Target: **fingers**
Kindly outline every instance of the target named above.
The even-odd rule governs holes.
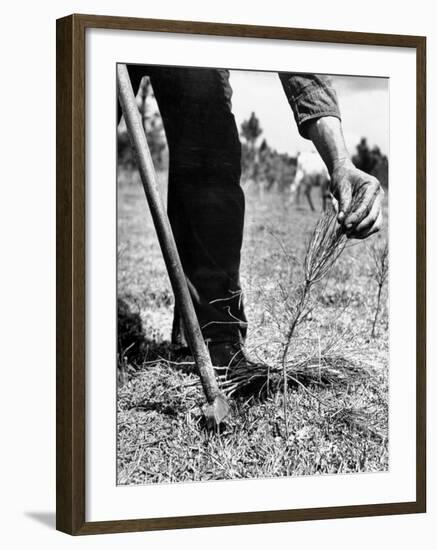
[[[360,239],[365,239],[370,236],[376,233],[381,229],[383,220],[382,210],[379,208],[379,212],[374,223],[365,227],[359,231],[354,230],[347,234],[349,238]]]
[[[344,221],[344,225],[347,231],[351,230],[355,230],[364,219],[369,216],[375,201],[380,194],[380,187],[378,182],[369,181],[362,185],[354,195],[354,202],[356,206],[347,216]]]
[[[365,238],[378,231],[382,223],[381,205],[382,201],[383,191],[377,179],[359,170],[352,166],[344,170],[335,171],[332,176],[332,183],[333,193],[339,202],[337,218],[349,238]]]
[[[381,211],[381,196],[379,193],[374,200],[373,204],[371,205],[370,210],[366,216],[353,228],[353,232],[357,234],[365,233],[373,227],[378,218]]]
[[[352,195],[351,186],[348,184],[341,186],[337,196],[338,202],[338,214],[337,219],[340,224],[344,222],[345,217],[351,206],[352,200]]]

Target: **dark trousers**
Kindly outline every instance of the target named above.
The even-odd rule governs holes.
[[[180,68],[131,65],[127,68],[136,94],[142,77],[148,74],[158,103],[167,138],[169,150],[168,213],[200,325],[205,339],[212,341],[244,341],[247,323],[243,307],[239,275],[244,219],[244,196],[240,186],[241,164],[241,147],[234,117],[231,111],[231,91],[228,71],[219,69]],[[178,307],[176,303],[173,336],[173,341],[181,341]]]

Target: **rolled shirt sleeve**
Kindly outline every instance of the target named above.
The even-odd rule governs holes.
[[[328,76],[324,75],[297,73],[284,73],[282,72],[278,74],[288,100],[292,109],[298,128],[299,132],[303,137],[308,139],[305,126],[307,121],[325,116],[333,116],[341,119],[337,96],[331,80]]]

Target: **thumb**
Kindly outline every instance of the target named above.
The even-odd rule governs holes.
[[[339,186],[338,201],[339,205],[338,206],[338,214],[337,218],[339,223],[343,223],[346,216],[350,209],[352,201],[352,195],[351,186],[347,184],[345,186],[344,184]]]

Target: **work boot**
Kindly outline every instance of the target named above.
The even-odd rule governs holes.
[[[240,366],[245,363],[250,363],[245,353],[243,345],[238,342],[210,342],[208,348],[213,366],[218,368],[223,367],[227,367],[231,369],[234,367]]]
[[[222,389],[228,392],[228,395],[256,395],[261,396],[262,392],[266,393],[268,386],[266,382],[269,370],[266,364],[254,362],[247,357],[243,345],[238,342],[211,342],[208,347],[212,363],[216,373],[220,378]]]

